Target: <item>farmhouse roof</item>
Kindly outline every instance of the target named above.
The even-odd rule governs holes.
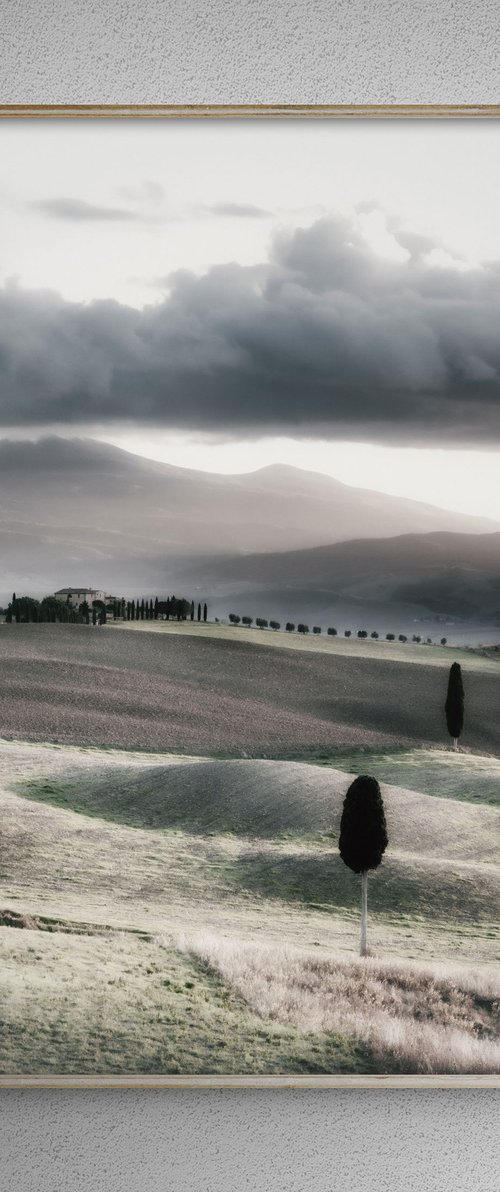
[[[87,592],[89,593],[99,590],[85,586],[75,587],[76,588],[67,587],[60,589],[55,592],[55,595],[63,595],[70,594],[83,593]]]

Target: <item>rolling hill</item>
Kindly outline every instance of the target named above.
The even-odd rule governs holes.
[[[390,841],[380,869],[370,877],[370,938],[377,955],[361,960],[355,955],[359,924],[359,879],[339,861],[337,838],[342,801],[350,777],[336,770],[289,762],[187,758],[0,741],[2,834],[0,940],[3,1032],[0,1050],[0,1072],[300,1072],[495,1072],[499,1068],[497,950],[499,808],[447,800],[394,785],[383,785]],[[476,756],[468,755],[468,766],[475,773]]]
[[[467,709],[463,745],[484,753],[500,754],[500,691],[497,662],[472,655],[408,646],[406,656],[394,654],[382,643],[369,643],[365,653],[343,641],[326,653],[287,647],[288,635],[250,634],[252,640],[220,630],[220,636],[209,636],[188,625],[190,632],[134,631],[121,628],[94,631],[81,625],[5,625],[0,625],[0,663],[2,678],[0,717],[3,734],[29,739],[218,755],[295,755],[362,746],[380,749],[401,745],[442,744],[447,738],[443,709],[450,662],[458,656],[463,664]]]

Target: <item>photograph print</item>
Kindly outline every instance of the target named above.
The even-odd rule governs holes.
[[[304,1078],[493,1077],[500,1074],[500,320],[499,125],[496,120],[22,119],[1,121],[0,382],[0,1077]]]

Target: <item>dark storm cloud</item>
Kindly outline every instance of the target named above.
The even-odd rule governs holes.
[[[138,218],[135,212],[122,208],[101,207],[78,199],[60,197],[51,199],[33,201],[30,206],[42,214],[52,218],[78,222],[100,221],[111,222],[134,220]]]
[[[169,294],[158,304],[139,311],[109,300],[75,305],[52,293],[4,289],[0,297],[1,422],[5,425],[91,424],[132,419],[139,423],[209,431],[254,434],[281,432],[397,441],[489,443],[500,436],[500,262],[467,271],[429,265],[421,242],[413,242],[410,259],[398,263],[376,256],[349,222],[330,219],[278,236],[268,261],[258,266],[225,265],[212,268],[201,278],[184,271],[171,276]]]

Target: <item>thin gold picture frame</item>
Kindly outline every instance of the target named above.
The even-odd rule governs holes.
[[[500,102],[496,104],[254,104],[23,104],[0,104],[0,118],[164,118],[289,118],[339,119],[354,118],[456,118],[498,118],[500,114]]]
[[[253,119],[446,119],[500,119],[500,102],[495,104],[170,104],[0,104],[0,119]],[[188,1076],[166,1075],[150,1076],[128,1075],[14,1075],[0,1076],[0,1089],[226,1089],[420,1089],[500,1089],[500,1077],[496,1075],[372,1075],[270,1076],[258,1075],[212,1075]]]

